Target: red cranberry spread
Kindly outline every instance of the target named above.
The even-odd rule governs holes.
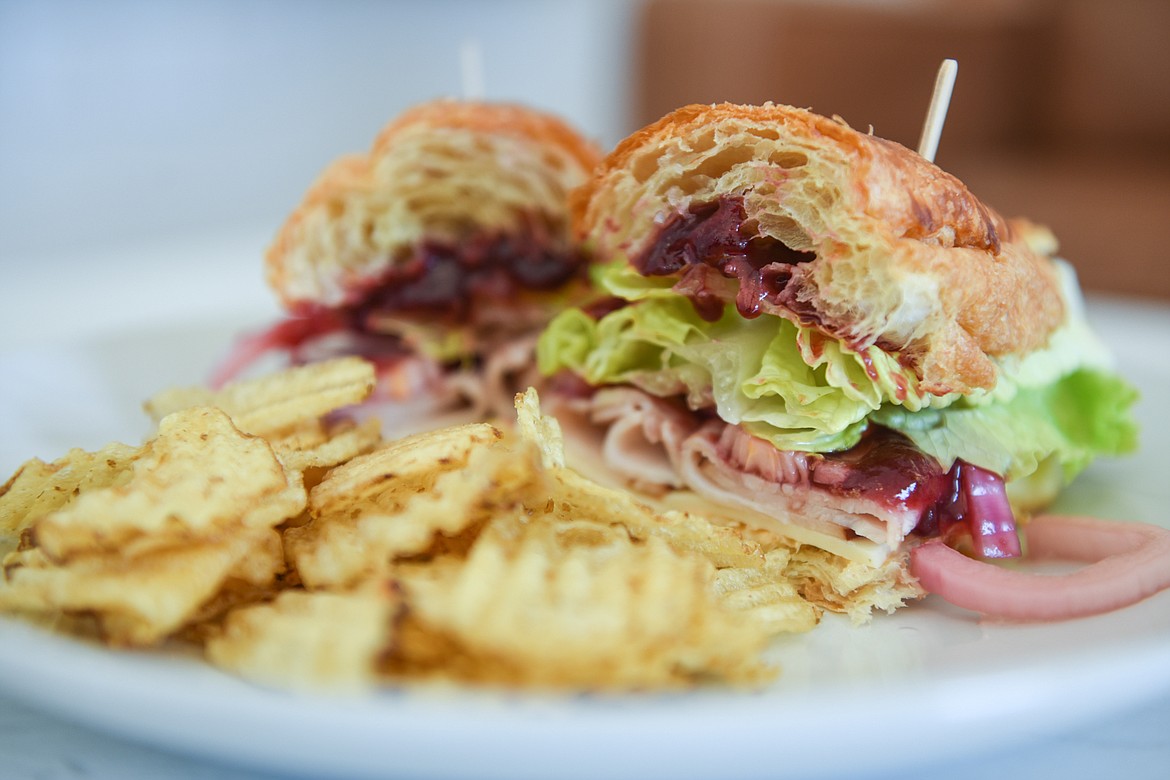
[[[863,496],[893,508],[906,508],[924,516],[943,499],[951,480],[934,458],[922,452],[907,437],[880,426],[872,426],[858,444],[846,451],[826,454],[812,469],[811,481],[838,495]]]
[[[742,197],[722,197],[714,202],[692,205],[687,211],[673,215],[661,228],[658,237],[641,256],[633,259],[633,265],[643,276],[659,276],[683,273],[678,291],[690,297],[700,315],[711,322],[722,314],[722,304],[707,275],[707,268],[714,269],[724,277],[738,279],[739,285],[735,304],[742,317],[753,318],[760,314],[760,301],[766,298],[779,299],[790,276],[791,266],[816,259],[814,253],[795,250],[773,238],[755,235],[744,223],[748,221]]]
[[[382,312],[414,312],[460,320],[466,317],[474,300],[484,300],[503,305],[521,290],[554,290],[585,271],[585,258],[582,252],[552,250],[540,236],[528,232],[514,235],[475,236],[457,245],[450,245],[428,242],[420,246],[409,260],[395,265],[353,308],[363,321],[367,314]]]
[[[257,358],[272,350],[286,351],[298,363],[323,358],[324,353],[361,354],[381,364],[391,364],[413,353],[399,336],[379,326],[380,314],[414,315],[427,322],[460,325],[472,320],[476,306],[507,307],[522,290],[555,290],[575,277],[585,277],[586,255],[578,250],[553,248],[552,227],[535,214],[526,217],[517,231],[507,234],[474,234],[456,245],[430,241],[416,247],[412,257],[393,264],[385,274],[362,287],[349,289],[351,303],[334,308],[308,302],[292,307],[291,316],[240,343],[212,378],[217,386],[234,378]],[[322,338],[340,336],[345,340],[321,346]]]
[[[352,303],[331,310],[312,303],[296,307],[293,320],[301,324],[286,326],[282,346],[291,347],[314,336],[335,330],[366,332],[381,313],[415,314],[429,321],[465,322],[477,301],[505,307],[522,290],[546,291],[557,289],[575,277],[584,277],[587,261],[584,253],[576,249],[551,248],[550,229],[534,215],[525,220],[519,231],[506,234],[477,233],[456,244],[427,241],[416,247],[411,257],[393,264],[381,277],[350,291]]]
[[[863,496],[893,509],[912,511],[919,519],[914,531],[918,536],[927,538],[939,536],[948,539],[958,536],[969,536],[982,557],[1010,557],[1020,554],[1013,515],[1000,475],[961,460],[956,461],[945,473],[935,459],[919,450],[910,440],[900,434],[878,426],[872,426],[860,442],[848,451],[827,454],[812,464],[810,482],[837,495]]]

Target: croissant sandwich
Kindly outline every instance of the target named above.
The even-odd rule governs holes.
[[[568,191],[583,183],[601,156],[599,150],[560,119],[520,105],[438,100],[409,109],[381,131],[368,154],[341,157],[322,173],[280,230],[266,256],[267,279],[289,316],[268,330],[243,341],[215,378],[218,384],[237,375],[261,356],[279,353],[295,364],[354,353],[373,360],[380,370],[377,397],[393,401],[429,424],[441,410],[462,409],[476,416],[511,407],[513,393],[531,367],[535,334],[587,284],[584,256],[570,234]]]
[[[1086,324],[1076,280],[1048,230],[1023,220],[1007,220],[979,200],[957,179],[897,143],[855,131],[839,121],[782,105],[682,107],[623,141],[572,196],[573,226],[595,257],[594,279],[604,298],[558,315],[537,345],[540,367],[557,391],[556,412],[579,450],[578,463],[633,486],[650,498],[781,533],[852,562],[886,606],[917,594],[906,552],[919,540],[941,537],[983,558],[1018,555],[1017,519],[1045,504],[1096,456],[1130,450],[1137,435],[1128,411],[1136,393],[1112,372],[1109,355]]]

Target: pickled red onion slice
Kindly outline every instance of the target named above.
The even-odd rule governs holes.
[[[1003,479],[995,473],[964,462],[957,462],[955,466],[961,497],[961,516],[965,522],[977,555],[983,558],[1011,558],[1020,556],[1021,550],[1013,513],[1007,497]]]
[[[1042,574],[1009,569],[967,557],[938,540],[928,541],[911,552],[911,570],[924,589],[956,605],[996,618],[1044,621],[1061,620],[1103,613],[1128,606],[1170,587],[1170,530],[1147,524],[1110,521],[1084,517],[1040,516],[1026,526],[1030,558],[1070,560],[1089,564],[1067,574]]]
[[[208,381],[209,386],[214,390],[222,389],[226,384],[236,378],[262,357],[279,346],[278,342],[272,338],[270,330],[259,334],[246,336],[238,339],[228,354],[214,369]]]
[[[329,310],[321,309],[308,316],[284,319],[259,332],[244,336],[239,339],[225,358],[214,370],[208,382],[212,389],[220,389],[230,381],[234,380],[259,359],[273,351],[293,349],[314,337],[344,329],[344,322],[339,315]]]

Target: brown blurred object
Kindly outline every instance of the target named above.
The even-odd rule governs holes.
[[[936,161],[1006,216],[1026,216],[1051,227],[1087,289],[1170,298],[1170,267],[1162,233],[1170,215],[1170,48],[1164,42],[1170,27],[1170,4],[1164,0],[928,0],[893,2],[853,0],[644,0],[632,114],[639,127],[686,103],[776,101],[842,117],[853,126],[916,148],[938,66],[947,56],[959,60],[959,74]]]

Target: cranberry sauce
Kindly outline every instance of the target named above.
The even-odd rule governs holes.
[[[983,558],[1007,558],[1020,556],[1021,550],[1014,518],[1003,480],[998,474],[962,461],[957,461],[947,475],[947,486],[943,497],[922,516],[915,530],[918,535],[925,537],[939,536],[951,544],[956,538],[969,537],[976,553]]]
[[[318,305],[304,310],[296,316],[288,318],[277,323],[256,337],[265,349],[293,349],[312,339],[346,328],[346,320],[333,310]]]
[[[606,296],[594,300],[582,306],[582,311],[593,320],[600,320],[609,314],[624,308],[629,305],[629,301],[615,296]]]
[[[361,327],[368,315],[383,312],[403,312],[461,321],[467,317],[475,299],[505,306],[520,290],[553,290],[583,273],[586,265],[584,254],[576,250],[564,251],[550,248],[549,229],[535,216],[528,218],[520,232],[505,234],[476,234],[457,244],[427,242],[418,247],[410,258],[396,264],[352,310],[355,327]]]
[[[1004,492],[1002,477],[958,459],[946,473],[934,458],[924,453],[902,434],[873,425],[859,443],[848,451],[827,454],[813,466],[811,481],[834,494],[865,497],[893,509],[913,511],[919,518],[914,533],[923,537],[941,536],[948,540],[958,535],[970,535],[981,555],[988,557],[1010,557],[1018,554],[1018,543],[1015,539],[1014,520]]]
[[[911,510],[923,516],[943,498],[950,484],[948,476],[934,458],[922,452],[910,440],[898,433],[878,426],[872,426],[859,443],[847,451],[826,454],[815,466],[811,478],[813,482],[838,495],[864,496],[888,507]]]
[[[815,259],[814,253],[794,250],[775,239],[756,235],[744,226],[747,218],[742,197],[722,197],[714,202],[693,205],[685,212],[676,214],[668,219],[647,251],[633,260],[633,265],[643,276],[684,275],[677,291],[690,296],[699,314],[710,321],[716,319],[722,314],[722,305],[706,276],[707,268],[715,269],[724,277],[738,279],[739,285],[735,306],[743,317],[753,318],[760,314],[760,301],[769,296],[779,297],[790,276],[789,267]]]

